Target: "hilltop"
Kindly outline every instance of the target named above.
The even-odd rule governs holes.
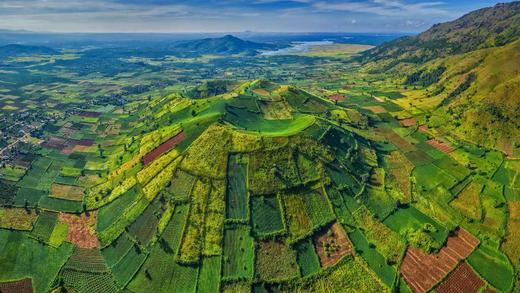
[[[259,50],[270,50],[278,47],[276,45],[260,43],[243,40],[231,35],[227,35],[219,38],[209,38],[198,40],[184,42],[172,46],[171,49],[182,54],[193,53],[200,55],[209,54],[225,55],[240,54],[255,55]]]

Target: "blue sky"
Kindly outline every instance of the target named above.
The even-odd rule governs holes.
[[[0,0],[0,29],[20,29],[38,31],[73,32],[239,32],[248,30],[262,32],[420,32],[437,23],[454,19],[472,10],[493,5],[501,1],[475,0],[342,0],[292,0],[288,1],[266,0],[197,0],[193,1],[155,0]]]

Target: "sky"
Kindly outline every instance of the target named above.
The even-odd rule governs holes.
[[[245,31],[264,32],[365,32],[377,33],[392,32],[405,32],[410,33],[424,31],[433,24],[455,19],[470,11],[495,4],[502,1],[478,0],[298,0],[283,1],[273,0],[198,0],[191,1],[180,0],[0,0],[0,29],[57,32],[153,32],[161,33],[206,32],[241,32]]]

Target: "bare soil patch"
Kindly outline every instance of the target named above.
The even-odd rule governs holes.
[[[427,125],[420,125],[418,128],[419,131],[423,133],[428,133],[429,128],[428,127]]]
[[[328,228],[317,234],[314,239],[314,243],[317,253],[319,257],[321,266],[324,268],[328,267],[338,262],[343,256],[353,254],[353,247],[346,233],[342,227],[338,222],[336,222]]]
[[[343,95],[339,94],[334,94],[328,97],[328,98],[333,101],[337,102],[344,101],[345,99],[345,97]]]
[[[77,215],[64,213],[60,213],[59,218],[60,221],[68,225],[68,231],[67,240],[81,248],[99,248],[100,246],[99,240],[95,234],[96,214],[95,212],[90,212],[88,215],[86,214]]]
[[[399,120],[400,124],[404,126],[405,127],[409,127],[414,126],[418,123],[417,122],[415,118],[409,118],[405,119]]]
[[[453,152],[454,149],[452,147],[449,143],[442,141],[438,139],[431,139],[426,142],[435,148],[445,153],[449,153]]]

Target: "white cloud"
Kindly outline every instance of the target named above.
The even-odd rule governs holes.
[[[384,16],[395,16],[418,15],[448,15],[450,12],[440,7],[444,2],[433,2],[409,3],[399,0],[372,0],[365,2],[359,2],[345,1],[337,2],[323,1],[315,3],[314,7],[321,10],[353,12],[358,13],[366,13]]]

